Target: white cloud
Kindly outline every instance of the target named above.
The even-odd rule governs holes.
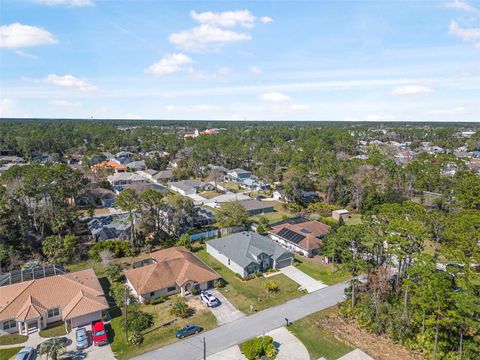
[[[198,112],[206,112],[219,111],[221,108],[218,106],[207,104],[200,104],[196,105],[189,106],[187,110],[189,111]]]
[[[81,91],[93,91],[97,89],[96,87],[89,83],[85,81],[75,77],[71,75],[60,76],[55,74],[50,74],[45,77],[41,82],[58,86],[63,87],[70,88]]]
[[[475,7],[468,3],[464,1],[459,0],[455,0],[445,4],[444,7],[447,8],[453,9],[466,11],[469,12],[478,12],[479,10]]]
[[[163,108],[165,108],[165,110],[170,111],[174,111],[176,110],[176,106],[174,105],[167,105]]]
[[[429,93],[433,91],[429,88],[424,86],[414,85],[409,85],[405,86],[399,87],[393,89],[391,92],[392,95],[412,95],[416,94]]]
[[[459,38],[465,42],[471,42],[475,43],[475,47],[478,47],[480,43],[480,28],[464,28],[459,25],[456,21],[451,21],[449,29],[449,34],[450,34]]]
[[[184,54],[180,53],[174,53],[166,55],[158,61],[145,70],[145,74],[159,75],[170,74],[182,71],[191,71],[191,69],[185,66],[194,62],[191,58]]]
[[[227,28],[234,27],[238,25],[247,28],[253,28],[255,24],[255,16],[248,10],[239,10],[235,11],[228,11],[217,13],[211,12],[211,11],[199,13],[191,10],[190,15],[193,19],[201,24],[205,24]]]
[[[90,6],[94,5],[94,1],[92,0],[36,0],[36,2],[42,4],[50,6],[62,6],[79,7]]]
[[[257,75],[263,73],[262,69],[260,67],[256,66],[251,66],[250,68],[250,72],[253,74]]]
[[[18,23],[0,26],[0,47],[11,48],[13,49],[25,47],[29,47],[59,43],[58,40],[49,32],[39,27],[25,25]]]
[[[68,109],[72,110],[78,108],[82,106],[82,103],[80,102],[72,102],[64,100],[53,100],[49,103],[52,105],[59,108]]]
[[[13,106],[13,103],[11,99],[6,98],[2,98],[0,102],[0,117],[4,117],[9,116],[10,113]]]
[[[202,52],[212,50],[218,50],[218,48],[227,43],[243,41],[247,41],[251,39],[250,34],[244,33],[240,33],[228,30],[224,30],[208,24],[204,24],[198,27],[174,33],[169,36],[169,41],[178,47],[187,51]]]
[[[270,93],[265,93],[260,95],[260,100],[264,101],[265,102],[277,103],[288,102],[292,101],[292,98],[290,96],[277,92],[268,92]]]
[[[264,16],[260,18],[260,21],[265,24],[267,24],[273,22],[273,19],[271,17],[267,16]]]

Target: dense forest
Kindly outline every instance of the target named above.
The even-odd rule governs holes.
[[[268,183],[280,185],[292,201],[285,206],[294,214],[317,213],[323,216],[332,206],[348,208],[362,216],[361,224],[345,226],[341,221],[323,243],[322,253],[337,264],[338,268],[352,276],[349,299],[340,309],[342,315],[377,334],[387,336],[432,359],[478,359],[480,344],[480,177],[454,154],[454,150],[463,146],[469,151],[480,150],[480,132],[477,124],[432,124],[310,123],[214,122],[6,120],[0,122],[0,155],[16,155],[24,158],[29,164],[10,167],[0,178],[0,255],[0,269],[7,270],[18,268],[29,260],[69,262],[88,255],[82,244],[82,232],[78,220],[80,208],[73,200],[91,187],[92,177],[88,167],[105,152],[133,151],[140,160],[146,152],[162,151],[169,152],[168,159],[156,159],[159,170],[175,160],[175,179],[209,178],[208,164],[229,168],[244,167]],[[133,192],[123,192],[116,205],[131,214],[140,207],[145,219],[153,219],[138,232],[152,233],[157,237],[160,206],[167,203],[174,210],[170,223],[180,227],[191,210],[191,203],[153,191],[138,197]],[[446,150],[441,153],[418,152],[409,162],[398,163],[388,147],[375,145],[374,142],[408,142],[411,150],[420,148],[425,141]],[[197,128],[204,129],[211,127],[220,128],[218,134],[185,140],[183,135]],[[311,190],[321,194],[319,202],[304,204],[301,192]],[[142,249],[150,245],[144,235],[132,236],[131,247]],[[472,136],[465,138],[457,135],[465,128],[477,130]],[[84,167],[76,170],[67,164],[74,160],[83,162]],[[435,193],[435,200],[427,204],[424,199],[426,193]],[[49,154],[51,161],[38,163],[35,158]],[[131,250],[117,249],[125,254]]]

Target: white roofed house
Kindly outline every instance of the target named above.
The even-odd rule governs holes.
[[[194,179],[192,180],[184,180],[170,183],[170,189],[182,195],[186,196],[196,194],[200,190],[213,190],[214,186],[210,184],[207,184],[199,180]]]
[[[123,172],[119,173],[115,173],[107,177],[107,179],[109,182],[113,187],[118,186],[130,184],[137,184],[146,183],[148,182],[146,178],[142,176],[135,173]]]

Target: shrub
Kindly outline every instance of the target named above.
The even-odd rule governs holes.
[[[268,291],[270,293],[278,292],[279,291],[279,287],[277,283],[275,281],[271,280],[267,280],[262,283],[262,287]]]
[[[170,314],[174,315],[178,317],[185,318],[189,317],[191,315],[191,311],[187,304],[179,301],[174,303],[170,309]]]
[[[127,322],[127,326],[130,331],[137,332],[139,333],[151,327],[154,323],[153,318],[153,314],[145,312],[139,310],[135,310],[128,313],[127,317],[128,321]]]
[[[138,332],[134,332],[128,339],[128,342],[131,344],[138,346],[140,346],[144,339],[142,334]]]
[[[110,288],[110,295],[114,300],[116,304],[120,307],[125,305],[125,288],[127,292],[127,301],[130,303],[134,303],[137,301],[136,299],[130,291],[129,288],[119,283],[113,283]]]
[[[267,356],[271,358],[275,358],[277,351],[272,337],[268,336],[260,337],[248,340],[241,345],[241,351],[245,356],[249,360],[260,360],[263,356]]]
[[[105,267],[105,272],[107,277],[111,283],[116,282],[120,282],[122,278],[122,267],[119,265],[114,263],[110,263]]]
[[[216,281],[215,286],[218,288],[222,288],[226,286],[226,281],[223,279],[221,278]]]
[[[259,272],[258,271],[255,275],[255,277],[258,277],[256,278],[261,277],[263,276],[263,273]]]
[[[123,240],[108,240],[106,241],[102,241],[95,244],[89,251],[89,256],[97,261],[101,261],[100,253],[102,253],[105,249],[111,252],[115,258],[130,256],[135,256],[135,251],[133,247],[129,241]]]
[[[195,295],[195,296],[200,294],[200,292],[199,288],[195,287],[193,287],[191,291],[191,294],[194,295]]]
[[[155,305],[163,303],[166,301],[166,297],[162,295],[161,296],[153,298],[150,299],[150,303],[151,305]]]

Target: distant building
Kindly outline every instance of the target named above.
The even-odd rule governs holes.
[[[340,209],[342,210],[336,210],[332,211],[332,215],[331,213],[332,218],[338,221],[341,219],[344,221],[348,220],[350,215],[349,216],[350,212],[349,211],[345,209]]]
[[[269,202],[264,202],[254,199],[249,199],[245,200],[241,200],[240,203],[244,206],[245,210],[250,214],[248,215],[258,215],[273,212],[274,210],[273,205]]]
[[[115,240],[126,240],[130,239],[131,235],[131,224],[128,214],[116,214],[103,217],[99,217],[93,218],[87,223],[87,225],[92,235],[96,241]]]

